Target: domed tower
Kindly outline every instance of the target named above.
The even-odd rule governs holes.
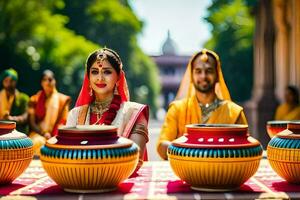
[[[160,82],[162,87],[161,90],[160,103],[162,107],[166,110],[168,107],[170,102],[174,100],[175,96],[176,96],[179,85],[184,73],[189,60],[190,56],[179,55],[177,54],[178,50],[177,46],[174,40],[171,39],[171,35],[169,30],[168,30],[166,39],[162,46],[162,55],[152,56],[158,67],[159,71],[160,78]]]
[[[168,30],[167,34],[167,38],[162,47],[163,56],[164,55],[176,55],[176,52],[177,46],[173,40],[172,40],[170,35],[170,31]]]

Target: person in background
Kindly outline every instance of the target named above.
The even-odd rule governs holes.
[[[243,108],[231,101],[230,95],[224,80],[221,68],[221,64],[218,55],[211,50],[203,49],[192,57],[189,63],[185,74],[180,85],[177,95],[176,100],[169,105],[169,108],[164,121],[157,144],[157,150],[162,159],[167,159],[167,151],[168,147],[171,143],[171,141],[183,135],[186,131],[186,124],[247,124],[247,121],[243,111]]]
[[[275,116],[275,120],[300,120],[300,112],[299,97],[299,93],[297,88],[293,86],[287,86],[285,92],[285,97],[284,95],[285,102],[278,106],[276,110]]]
[[[26,94],[21,92],[16,88],[18,80],[18,74],[14,69],[10,68],[10,69],[5,70],[1,73],[0,78],[2,85],[2,89],[0,92],[0,120],[6,120],[15,121],[16,123],[16,129],[19,131],[27,134],[28,130],[27,117],[28,119],[27,111],[29,96]]]
[[[69,109],[69,105],[71,100],[69,96],[59,93],[56,88],[56,80],[53,72],[49,70],[45,70],[42,75],[41,80],[41,87],[43,88],[30,98],[28,113],[29,113],[29,119],[30,131],[29,136],[32,140],[34,145],[34,151],[36,155],[39,155],[40,149],[45,143],[47,139],[57,134],[58,126],[66,123],[67,116]]]

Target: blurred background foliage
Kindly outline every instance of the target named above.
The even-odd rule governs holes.
[[[212,4],[208,9],[207,17],[205,19],[211,26],[212,37],[204,46],[217,52],[220,57],[225,80],[230,91],[232,99],[235,101],[242,102],[249,99],[250,100],[253,82],[253,42],[255,23],[253,11],[257,4],[257,0],[212,0]]]
[[[6,68],[13,67],[19,72],[20,78],[18,85],[19,89],[31,95],[35,93],[40,87],[40,75],[44,69],[50,69],[55,72],[58,84],[58,90],[66,94],[71,95],[74,104],[81,86],[84,70],[85,61],[90,52],[104,46],[116,50],[121,56],[129,85],[131,100],[149,104],[153,113],[156,111],[156,100],[160,90],[157,67],[153,61],[141,50],[137,43],[137,34],[141,32],[143,24],[135,15],[126,0],[94,0],[90,1],[72,0],[42,0],[38,1],[32,0],[20,0],[16,1],[2,0],[0,3],[0,49],[1,71]]]
[[[121,55],[129,86],[131,100],[150,105],[153,115],[157,108],[156,101],[160,91],[157,66],[150,57],[145,54],[137,44],[137,35],[142,32],[143,22],[138,19],[127,0],[92,0],[88,1],[76,0],[20,0],[16,1],[0,0],[0,63],[1,71],[6,68],[13,67],[20,73],[18,88],[30,95],[34,94],[40,87],[40,75],[45,68],[55,71],[58,84],[58,90],[72,97],[74,105],[81,86],[86,58],[92,51],[105,46],[115,50]],[[254,17],[252,13],[256,4],[257,0],[213,0],[207,11],[206,21],[211,25],[211,37],[204,46],[214,50],[220,55],[224,76],[234,101],[241,102],[250,99],[253,80],[253,51]]]

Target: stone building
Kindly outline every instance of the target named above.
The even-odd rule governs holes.
[[[256,22],[256,27],[254,39],[254,84],[252,92],[252,98],[245,105],[246,113],[252,134],[262,142],[265,147],[269,139],[265,131],[266,121],[274,119],[274,112],[278,103],[282,101],[284,96],[284,90],[287,85],[296,85],[299,89],[300,83],[300,0],[259,0],[258,3],[255,14]]]
[[[161,86],[162,87],[160,99],[162,108],[167,109],[169,104],[175,97],[182,78],[189,60],[190,56],[186,56],[178,55],[176,50],[177,48],[175,42],[171,38],[169,30],[168,33],[167,38],[162,47],[162,55],[156,56],[151,56],[154,60],[158,66]]]

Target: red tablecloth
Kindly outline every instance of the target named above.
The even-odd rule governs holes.
[[[283,199],[296,198],[300,198],[300,185],[295,185],[289,184],[277,175],[271,168],[267,160],[262,160],[260,167],[256,174],[242,186],[238,191],[223,193],[211,193],[199,192],[191,190],[189,185],[179,180],[173,173],[168,162],[164,161],[154,162],[146,162],[139,171],[139,176],[133,177],[120,184],[118,190],[114,192],[98,194],[75,194],[64,192],[62,188],[57,185],[54,181],[49,178],[41,166],[41,162],[38,160],[33,160],[28,169],[17,179],[11,185],[0,186],[0,194],[8,197],[17,198],[20,194],[23,200],[25,197],[30,198],[33,196],[38,199],[47,199],[52,197],[56,199],[86,199],[95,197],[103,199],[107,199],[111,200],[116,199],[247,199],[270,198],[278,198]]]

